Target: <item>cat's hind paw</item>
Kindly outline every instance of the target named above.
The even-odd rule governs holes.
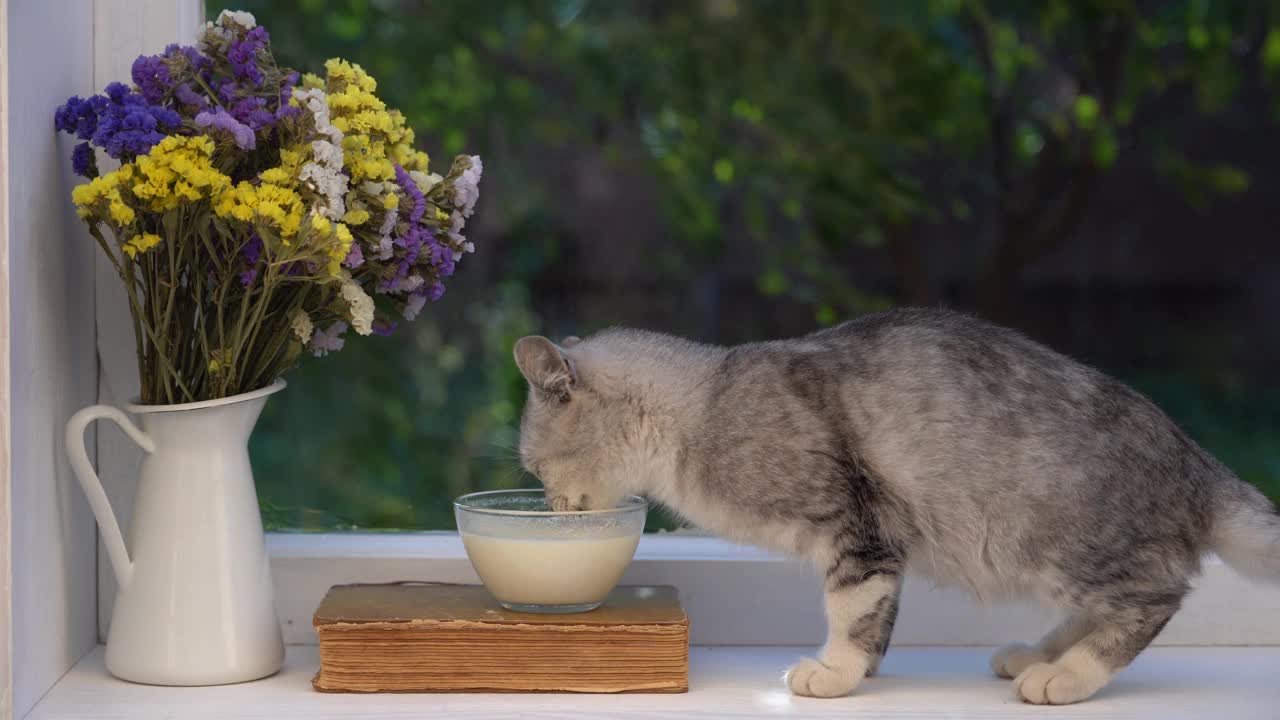
[[[802,696],[828,698],[846,695],[855,689],[867,672],[867,667],[853,668],[827,665],[814,658],[806,658],[792,666],[786,673],[786,682],[792,693]]]
[[[1034,664],[1047,662],[1051,659],[1045,653],[1038,649],[1022,643],[1014,643],[1001,648],[994,653],[991,659],[991,668],[995,675],[1002,678],[1011,679],[1018,677],[1024,670]]]

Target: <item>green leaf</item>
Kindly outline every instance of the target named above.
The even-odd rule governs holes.
[[[1269,72],[1275,72],[1280,70],[1280,27],[1274,27],[1269,30],[1264,41],[1261,55],[1264,69]]]
[[[802,212],[802,207],[800,202],[794,198],[787,198],[783,203],[782,209],[784,214],[789,218],[794,220],[799,218]]]
[[[1100,112],[1100,107],[1098,101],[1090,95],[1082,94],[1075,99],[1073,109],[1077,124],[1082,128],[1088,130],[1092,129],[1096,126],[1098,117]]]
[[[721,158],[715,161],[713,168],[714,175],[717,181],[726,185],[732,182],[734,177],[734,165],[728,158]]]
[[[1250,185],[1250,177],[1247,172],[1235,167],[1227,165],[1216,165],[1206,170],[1206,179],[1214,190],[1222,194],[1237,194],[1247,191]]]
[[[816,322],[823,326],[829,326],[834,324],[838,319],[837,314],[834,308],[827,304],[822,304],[816,309],[815,316]]]
[[[1016,146],[1019,155],[1025,159],[1033,158],[1040,152],[1044,145],[1044,138],[1034,126],[1027,124],[1022,124],[1017,128],[1016,135]]]
[[[743,98],[739,98],[734,101],[732,105],[731,110],[734,116],[753,124],[758,124],[762,122],[763,118],[763,111],[761,107]]]
[[[1118,152],[1118,148],[1115,136],[1108,128],[1095,136],[1092,148],[1092,155],[1093,161],[1099,168],[1108,169],[1114,164]]]
[[[1210,40],[1210,34],[1207,28],[1200,24],[1194,24],[1188,27],[1187,36],[1188,45],[1193,49],[1198,50],[1203,50],[1208,47]]]
[[[770,269],[764,273],[758,278],[757,285],[760,292],[767,296],[777,296],[783,293],[787,288],[788,283],[786,277],[779,271],[775,269]]]

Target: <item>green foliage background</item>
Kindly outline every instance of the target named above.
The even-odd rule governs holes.
[[[566,320],[547,315],[548,297],[576,292],[566,268],[584,237],[567,229],[561,208],[576,201],[547,168],[549,161],[591,152],[612,167],[641,179],[666,242],[647,255],[642,277],[661,288],[700,287],[733,263],[749,262],[757,302],[794,311],[784,330],[796,333],[894,303],[951,300],[921,266],[920,229],[944,223],[992,233],[994,241],[963,246],[977,294],[963,303],[998,321],[1012,320],[1021,270],[1069,243],[1108,172],[1125,160],[1147,164],[1192,207],[1207,208],[1222,197],[1254,192],[1248,171],[1216,158],[1189,157],[1163,111],[1173,102],[1185,114],[1216,117],[1231,110],[1243,91],[1270,91],[1280,70],[1280,14],[1275,3],[1079,1],[689,0],[273,1],[232,2],[268,27],[281,62],[312,72],[334,55],[360,63],[379,80],[379,95],[406,114],[435,156],[474,152],[486,158],[476,256],[466,258],[447,296],[391,339],[351,337],[342,353],[304,364],[289,377],[291,389],[271,400],[251,447],[267,524],[276,528],[452,528],[451,498],[466,491],[533,484],[515,462],[516,425],[524,391],[509,350],[520,335],[561,330]],[[1246,378],[1219,357],[1168,372],[1116,366],[1243,476],[1280,498],[1280,394]],[[707,335],[689,316],[719,316],[717,302],[675,300],[652,318],[664,330]],[[866,251],[889,255],[897,278],[890,287],[859,285],[846,268]],[[582,333],[618,320],[586,308],[569,310],[571,328]],[[767,325],[741,325],[704,338],[728,342],[755,338]],[[209,2],[211,18],[225,5]]]

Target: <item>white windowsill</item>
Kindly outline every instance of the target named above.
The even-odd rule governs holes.
[[[791,697],[779,680],[784,667],[809,650],[800,648],[701,647],[691,650],[690,693],[678,695],[440,694],[354,695],[317,693],[309,683],[319,664],[315,647],[290,647],[284,671],[272,678],[248,684],[208,688],[171,688],[134,685],[107,676],[101,647],[79,662],[36,707],[27,720],[206,718],[222,720],[304,717],[313,720],[368,718],[482,718],[505,717],[639,718],[652,715],[683,718],[792,716],[849,719],[944,717],[960,718],[1057,717],[1170,719],[1215,717],[1236,720],[1274,720],[1280,701],[1274,670],[1280,663],[1280,648],[1153,648],[1092,701],[1070,707],[1046,709],[1021,704],[1013,698],[1011,682],[996,679],[986,672],[989,650],[976,648],[892,648],[884,664],[884,676],[867,680],[854,696],[831,701]]]

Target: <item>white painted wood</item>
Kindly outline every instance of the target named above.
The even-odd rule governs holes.
[[[796,645],[820,643],[825,635],[819,575],[805,565],[708,537],[660,534],[644,536],[622,583],[675,585],[690,616],[692,643],[700,645]],[[287,644],[314,644],[311,616],[327,588],[338,583],[408,580],[479,583],[456,533],[439,532],[407,534],[269,534],[268,539],[278,608]],[[1053,622],[1052,614],[1027,604],[978,605],[964,591],[936,589],[919,577],[908,577],[894,640],[899,645],[995,645],[1038,638]],[[1279,587],[1251,584],[1215,558],[1206,559],[1205,572],[1184,607],[1156,641],[1162,645],[1280,645]]]
[[[9,333],[10,299],[8,291],[8,261],[9,253],[8,230],[9,221],[7,204],[9,178],[7,160],[8,130],[8,71],[9,67],[7,34],[8,1],[0,0],[0,720],[12,720],[12,688],[11,595],[12,591],[10,553],[11,542],[10,475],[10,453],[9,356],[10,352]]]
[[[81,0],[10,1],[7,8],[6,47],[8,129],[6,155],[8,162],[7,207],[10,357],[9,404],[14,422],[11,428],[11,538],[13,678],[12,713],[21,717],[96,642],[94,529],[84,497],[71,477],[60,430],[72,412],[94,401],[96,366],[93,319],[94,255],[97,249],[74,213],[68,194],[75,183],[70,168],[71,138],[55,136],[51,118],[55,107],[71,95],[92,91],[92,9]]]
[[[138,55],[159,53],[169,43],[194,44],[196,29],[204,22],[203,0],[93,0],[93,12],[96,19],[94,46],[94,87],[99,89],[114,80],[129,82],[132,63]],[[135,399],[139,392],[139,381],[126,297],[121,282],[108,260],[100,255],[96,257],[96,320],[99,359],[98,402],[119,407]],[[128,538],[135,487],[142,456],[141,452],[117,427],[102,427],[97,433],[98,471],[112,506],[116,509],[123,534]],[[105,640],[111,617],[117,585],[110,571],[99,574],[98,621],[101,639]],[[99,549],[99,564],[105,568],[109,562],[104,549]]]
[[[937,718],[996,720],[1004,718],[1187,719],[1276,720],[1280,697],[1274,669],[1280,666],[1280,648],[1156,648],[1148,651],[1095,698],[1079,705],[1051,708],[1024,705],[1014,700],[1011,682],[993,678],[987,669],[989,650],[973,648],[891,648],[880,677],[867,680],[854,696],[829,700],[791,697],[782,687],[782,671],[809,648],[694,648],[691,652],[690,692],[677,695],[460,694],[398,694],[364,695],[316,693],[309,684],[319,664],[315,647],[291,647],[282,674],[259,682],[215,688],[160,688],[123,683],[106,676],[100,649],[83,660],[35,710],[28,720],[132,720],[169,719],[265,720],[288,717],[328,720],[447,718],[453,720],[512,718],[531,720],[546,718],[742,718],[786,716],[838,720]]]

